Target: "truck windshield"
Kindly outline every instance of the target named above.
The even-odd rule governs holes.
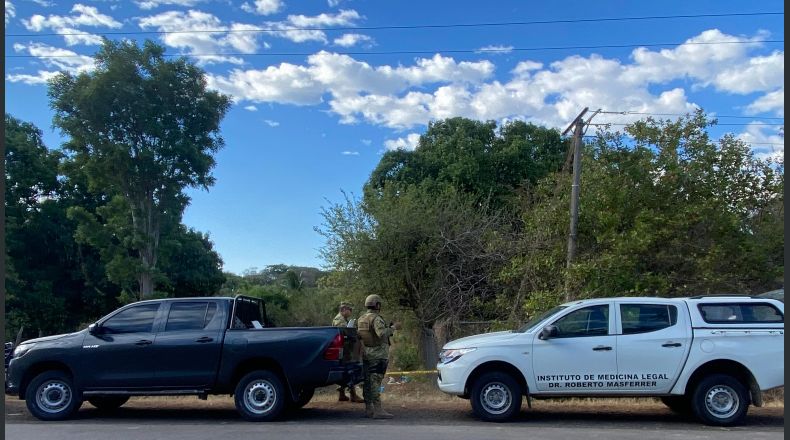
[[[534,328],[538,324],[547,318],[568,307],[563,305],[557,306],[531,319],[525,324],[513,332],[517,333],[524,333]]]

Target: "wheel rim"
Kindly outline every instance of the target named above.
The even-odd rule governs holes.
[[[507,411],[510,407],[512,403],[512,395],[509,389],[504,384],[497,382],[486,384],[480,395],[480,402],[485,410],[491,414],[501,414]]]
[[[244,394],[244,403],[246,408],[251,412],[258,415],[262,415],[271,411],[277,401],[277,397],[275,389],[271,382],[264,380],[259,380],[250,383],[246,388]]]
[[[61,412],[68,407],[72,399],[72,395],[70,387],[66,384],[60,381],[47,381],[39,386],[36,395],[36,402],[38,407],[43,411],[50,414],[56,414]]]
[[[706,394],[705,401],[706,407],[709,413],[716,418],[725,419],[734,415],[738,410],[740,406],[740,400],[736,391],[731,387],[724,385],[717,385],[709,390]]]

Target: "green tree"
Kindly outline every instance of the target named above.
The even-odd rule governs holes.
[[[164,48],[148,41],[140,48],[133,42],[113,42],[105,40],[95,59],[95,71],[75,75],[61,73],[50,82],[49,94],[52,107],[55,111],[54,124],[70,137],[64,147],[77,168],[82,170],[92,191],[102,192],[114,199],[104,211],[106,223],[122,224],[129,218],[128,234],[102,251],[117,254],[112,260],[132,269],[139,287],[140,298],[152,296],[158,274],[158,258],[162,229],[169,223],[178,223],[189,198],[183,193],[186,187],[208,188],[214,180],[210,173],[215,163],[212,155],[224,145],[218,127],[230,104],[230,98],[207,89],[203,71],[185,59],[165,60]],[[83,224],[89,224],[91,212],[85,210],[73,216]],[[136,266],[130,266],[129,257],[137,259]]]

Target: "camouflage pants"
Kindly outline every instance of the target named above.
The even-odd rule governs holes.
[[[363,397],[367,403],[373,404],[380,403],[380,387],[383,381],[387,368],[388,361],[385,359],[376,359],[374,360],[363,360]]]

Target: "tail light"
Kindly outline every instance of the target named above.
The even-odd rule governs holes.
[[[339,332],[334,338],[324,353],[324,359],[329,360],[339,360],[342,358],[343,354],[344,336]]]

